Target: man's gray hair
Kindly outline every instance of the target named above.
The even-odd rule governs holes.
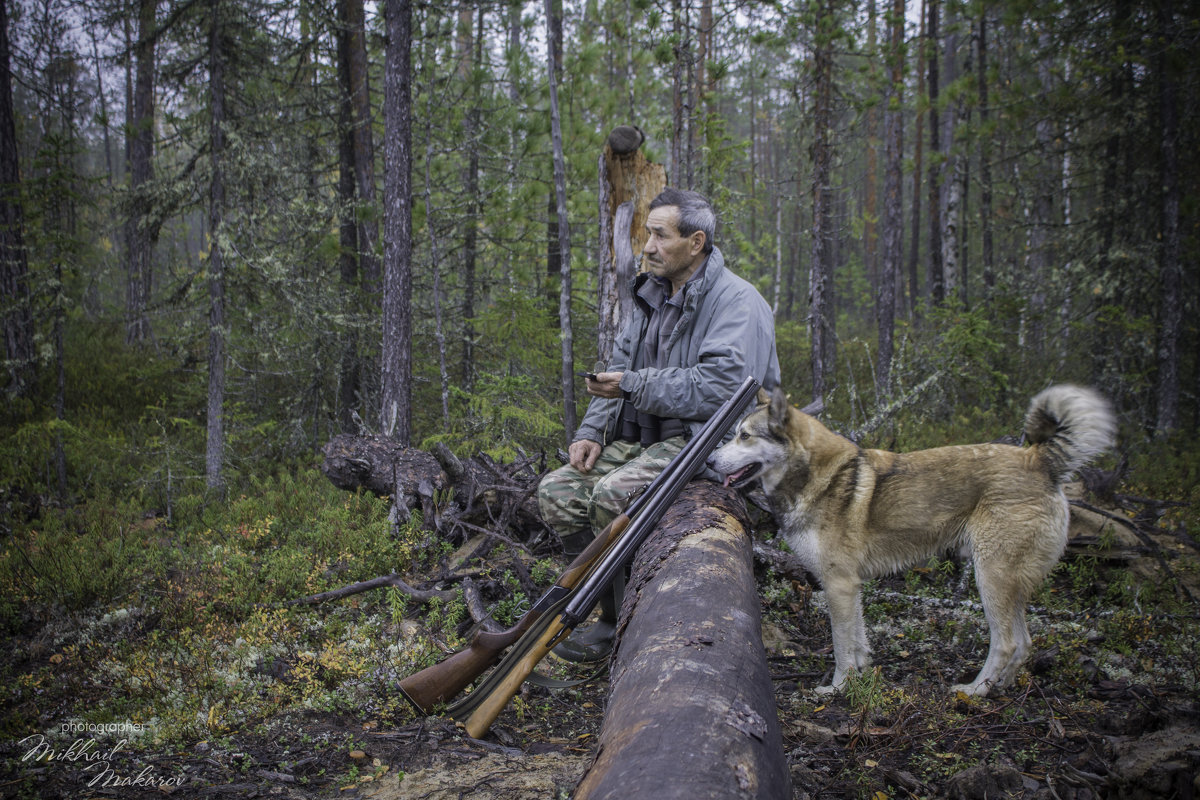
[[[667,188],[651,201],[649,209],[653,210],[660,207],[673,206],[678,208],[677,228],[682,236],[687,237],[698,230],[705,234],[705,243],[702,252],[706,254],[713,252],[716,223],[716,214],[708,200],[698,192],[673,188]]]

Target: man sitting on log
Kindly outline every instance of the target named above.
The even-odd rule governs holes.
[[[772,310],[753,285],[730,271],[719,248],[714,247],[716,216],[708,200],[696,192],[667,188],[651,202],[646,227],[649,236],[643,250],[645,270],[633,281],[634,307],[629,321],[616,341],[609,369],[586,379],[586,390],[593,398],[568,450],[570,463],[548,474],[537,489],[542,518],[559,533],[567,556],[575,556],[629,504],[630,497],[652,480],[680,450],[685,442],[750,375],[769,389],[780,383]],[[578,631],[554,651],[570,661],[597,661],[611,651],[620,599],[616,591],[600,601],[601,621]]]

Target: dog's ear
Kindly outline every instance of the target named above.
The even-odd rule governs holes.
[[[789,404],[786,394],[778,387],[771,393],[768,415],[769,428],[776,433],[782,433],[786,426]]]
[[[757,406],[761,408],[770,404],[771,400],[771,395],[765,389],[760,387],[758,390],[756,400]]]

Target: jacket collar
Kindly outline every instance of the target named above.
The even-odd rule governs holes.
[[[716,282],[719,276],[725,268],[723,255],[718,247],[714,247],[709,255],[701,279],[696,284],[688,286],[689,302],[695,302],[689,298],[697,298],[707,293]],[[639,290],[646,280],[651,279],[652,275],[647,271],[643,271],[634,276],[631,282],[632,294],[636,299]]]

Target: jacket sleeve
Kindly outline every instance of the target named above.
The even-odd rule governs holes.
[[[689,420],[707,420],[750,374],[766,385],[778,385],[779,369],[775,348],[773,315],[763,299],[749,284],[744,283],[733,291],[707,299],[714,304],[710,316],[697,312],[697,322],[708,316],[702,329],[694,330],[692,348],[696,353],[695,363],[689,366],[643,369],[623,374],[621,385],[639,410],[660,416]]]
[[[609,444],[606,436],[615,432],[614,422],[620,413],[625,398],[591,398],[583,419],[573,437],[572,442],[583,440],[595,441],[603,445]],[[614,343],[614,348],[608,367],[608,371],[626,371],[631,361],[630,347],[636,339],[637,326],[641,325],[644,319],[640,312],[635,312],[626,326]]]

